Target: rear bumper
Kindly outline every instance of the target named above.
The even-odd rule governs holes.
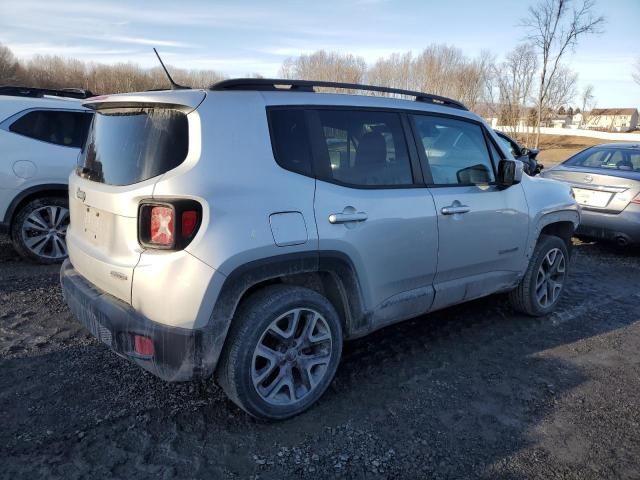
[[[581,222],[576,232],[579,235],[595,238],[610,240],[617,240],[624,237],[630,243],[636,244],[640,242],[640,205],[635,205],[631,204],[624,210],[618,214],[614,214],[604,213],[582,208]]]
[[[166,326],[150,320],[140,314],[129,305],[97,288],[78,273],[73,267],[70,261],[66,259],[61,268],[61,281],[64,297],[74,316],[80,322],[100,341],[110,347],[113,351],[135,363],[166,381],[184,381],[211,376],[214,365],[205,366],[203,360],[203,352],[209,352],[213,341],[206,331],[201,329],[188,329]],[[150,356],[139,355],[134,350],[134,335],[143,335],[150,338],[154,346],[154,354]]]

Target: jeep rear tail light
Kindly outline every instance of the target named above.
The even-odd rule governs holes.
[[[152,339],[146,336],[138,335],[134,335],[134,352],[139,355],[144,356],[153,356],[155,352],[154,345]]]
[[[150,241],[149,243],[158,245],[169,246],[173,244],[175,232],[174,224],[175,222],[174,215],[174,211],[172,208],[161,206],[152,206],[150,214]]]
[[[190,200],[173,200],[165,202],[143,201],[139,207],[138,220],[138,240],[143,247],[157,249],[180,250],[186,247],[197,233],[201,222],[202,210],[200,203]]]
[[[198,221],[198,213],[194,210],[188,210],[182,212],[181,219],[181,231],[183,236],[187,237],[192,236],[195,231]]]

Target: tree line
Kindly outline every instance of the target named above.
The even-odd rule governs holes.
[[[605,18],[594,13],[595,0],[540,0],[531,6],[520,24],[526,36],[522,44],[517,45],[499,61],[487,50],[471,58],[455,47],[441,44],[429,45],[417,54],[410,52],[390,54],[369,66],[363,57],[348,53],[330,52],[322,50],[285,59],[278,74],[284,79],[307,79],[370,84],[426,92],[459,100],[481,116],[498,118],[498,124],[512,126],[512,135],[519,136],[521,124],[538,127],[554,115],[562,107],[568,107],[573,101],[583,112],[595,106],[592,85],[579,94],[576,90],[577,75],[564,62],[565,55],[575,48],[579,39],[588,34],[600,33]],[[168,86],[167,78],[160,67],[144,69],[132,63],[109,65],[82,62],[57,56],[36,56],[27,61],[17,60],[8,48],[0,45],[0,84],[16,84],[49,88],[77,87],[87,89],[96,94],[116,93],[164,88]],[[225,78],[224,73],[208,70],[187,70],[170,67],[170,72],[177,83],[203,89]],[[535,139],[521,138],[528,144],[538,145],[539,127]],[[389,95],[375,92],[367,92],[374,95]]]
[[[15,85],[53,89],[64,88],[82,88],[96,94],[120,93],[168,88],[168,79],[160,66],[148,69],[143,68],[133,63],[120,63],[109,65],[91,62],[86,62],[54,55],[37,55],[28,60],[18,60],[8,47],[0,45],[0,85]],[[223,79],[225,75],[211,70],[186,70],[171,67],[170,72],[175,82],[197,88],[205,88]]]

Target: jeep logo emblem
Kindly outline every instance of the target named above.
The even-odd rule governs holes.
[[[86,197],[86,193],[79,188],[78,188],[75,196],[83,202],[85,201]]]
[[[590,175],[588,175],[584,177],[584,181],[588,183],[594,182],[593,181],[593,177]]]

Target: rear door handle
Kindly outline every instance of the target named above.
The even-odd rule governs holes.
[[[328,219],[330,224],[336,224],[352,222],[361,222],[366,221],[368,217],[365,212],[358,212],[356,213],[336,213],[330,214]]]
[[[452,206],[443,207],[440,212],[444,215],[462,214],[467,213],[471,210],[469,206],[463,205],[450,205]]]

